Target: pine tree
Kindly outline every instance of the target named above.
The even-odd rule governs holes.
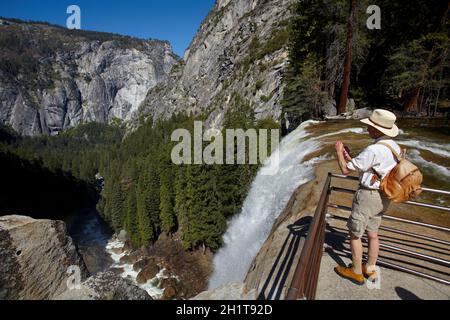
[[[148,182],[147,193],[145,199],[152,225],[155,231],[155,236],[159,235],[160,230],[161,226],[160,217],[160,184],[157,163],[153,162],[156,157],[148,157],[146,163],[148,178]]]
[[[125,217],[123,225],[128,234],[129,234],[133,244],[140,245],[140,239],[138,231],[137,220],[137,208],[136,189],[133,183],[128,190],[127,197],[125,203]]]
[[[175,215],[173,205],[173,183],[172,170],[170,161],[170,149],[163,147],[160,152],[159,168],[160,178],[160,210],[161,228],[162,232],[169,234],[173,232],[176,226],[175,219]]]
[[[189,214],[191,227],[190,232],[190,247],[195,248],[199,246],[207,246],[216,251],[222,245],[222,236],[225,231],[226,225],[226,221],[219,208],[219,202],[216,184],[217,178],[214,171],[211,166],[202,165],[200,166],[195,166],[193,172],[193,185],[196,187],[193,189],[192,204]]]
[[[149,190],[147,190],[148,184],[148,176],[144,173],[139,179],[137,190],[137,216],[140,245],[148,245],[151,241],[155,240],[156,237],[150,215],[150,211],[148,207],[148,203],[147,199]]]
[[[119,183],[113,183],[111,193],[111,198],[107,198],[108,204],[109,204],[111,221],[112,225],[115,230],[119,230],[124,227],[123,223],[124,207],[124,201],[122,191]]]
[[[182,242],[183,247],[186,249],[191,249],[194,241],[192,222],[193,211],[192,209],[194,193],[193,175],[192,171],[194,166],[192,165],[186,165],[182,172],[181,178],[185,180],[182,183],[179,178],[177,185],[177,192],[176,201],[177,215],[179,227],[179,231]],[[179,188],[183,185],[184,189]]]
[[[173,232],[175,227],[175,219],[171,197],[170,194],[169,187],[166,183],[162,183],[160,190],[160,204],[161,228],[162,232],[169,234]]]

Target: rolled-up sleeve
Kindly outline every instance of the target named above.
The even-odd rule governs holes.
[[[357,156],[347,163],[347,169],[353,171],[359,171],[363,172],[367,171],[374,166],[375,162],[375,153],[369,148],[367,148]]]

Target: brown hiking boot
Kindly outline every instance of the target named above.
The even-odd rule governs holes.
[[[364,263],[362,265],[362,271],[365,278],[369,278],[376,279],[376,271],[368,272],[367,269],[367,265],[368,264]],[[353,268],[353,265],[350,263],[348,267],[351,268]]]
[[[363,274],[356,274],[351,267],[346,267],[338,266],[334,268],[334,269],[337,274],[342,277],[345,278],[358,285],[364,285],[364,278]]]

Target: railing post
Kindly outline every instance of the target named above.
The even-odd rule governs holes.
[[[305,299],[303,298],[314,299],[317,286],[320,265],[322,254],[325,229],[325,216],[330,192],[331,180],[331,173],[329,173],[317,206],[313,219],[309,228],[305,243],[302,249],[298,263],[290,286],[285,299],[288,300]]]

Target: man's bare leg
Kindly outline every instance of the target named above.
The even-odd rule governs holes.
[[[378,258],[379,252],[379,240],[378,233],[374,232],[367,232],[368,237],[369,241],[368,257],[368,261],[367,265],[368,267],[373,266],[371,267],[375,266]]]
[[[362,274],[362,257],[363,249],[361,239],[356,237],[351,233],[350,234],[350,243],[352,254],[352,259],[353,269],[354,273],[358,274]]]

